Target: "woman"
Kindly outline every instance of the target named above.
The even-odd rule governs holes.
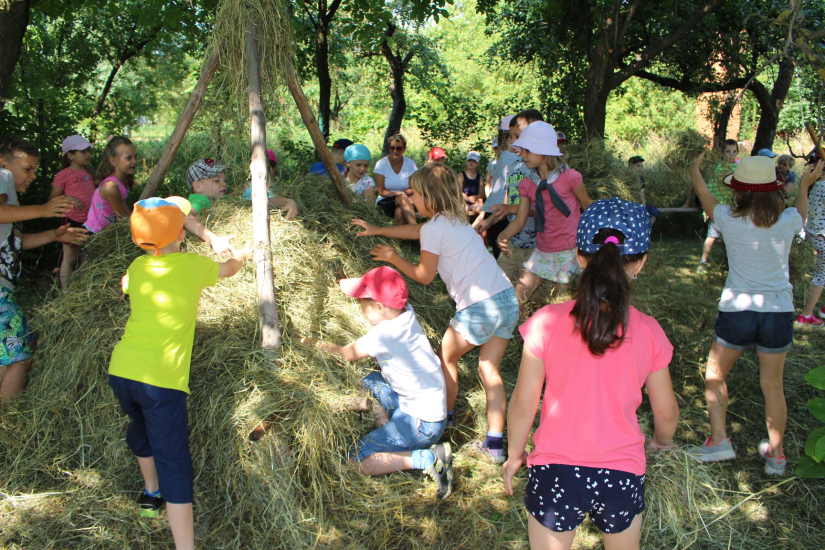
[[[374,174],[375,185],[379,196],[377,204],[386,215],[394,218],[395,225],[416,224],[414,207],[410,199],[412,192],[409,186],[409,177],[418,170],[414,161],[404,155],[407,146],[405,138],[399,134],[389,137],[389,144],[390,154],[386,157],[380,159],[375,165]]]

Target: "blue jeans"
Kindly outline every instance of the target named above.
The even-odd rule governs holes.
[[[479,346],[489,341],[495,336],[505,339],[511,339],[518,321],[519,307],[515,291],[512,287],[508,289],[456,312],[449,325],[460,333],[463,338],[472,345]]]
[[[363,381],[364,388],[376,399],[387,412],[390,419],[385,425],[367,434],[360,439],[351,453],[359,462],[377,453],[388,452],[409,451],[427,448],[438,442],[446,426],[446,419],[439,422],[426,422],[415,418],[399,410],[399,396],[390,386],[379,372],[375,371],[369,374]]]

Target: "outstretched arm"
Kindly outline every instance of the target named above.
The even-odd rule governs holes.
[[[362,227],[364,230],[355,235],[359,237],[368,236],[383,236],[400,239],[418,240],[420,237],[421,224],[409,224],[401,226],[383,227],[375,226],[361,219],[353,219],[350,224]]]
[[[720,203],[710,191],[701,173],[701,164],[705,154],[703,151],[699,156],[693,159],[689,166],[689,171],[693,188],[698,196],[704,210],[709,219],[713,221],[715,207]]]
[[[23,234],[21,237],[21,246],[23,250],[36,248],[55,241],[70,244],[80,245],[85,241],[89,233],[87,229],[71,227],[68,223],[55,229],[31,234]]]
[[[233,255],[235,251],[229,242],[236,237],[233,235],[221,237],[215,234],[205,227],[195,216],[190,213],[184,220],[184,228],[188,231],[208,244],[212,247],[215,253],[225,257],[229,257]]]
[[[248,261],[250,256],[250,252],[236,252],[232,258],[220,264],[218,278],[226,278],[234,276]]]
[[[320,340],[316,340],[309,338],[300,338],[299,342],[303,345],[315,347],[331,354],[338,355],[351,362],[369,357],[369,354],[359,348],[357,340],[343,347],[328,343]]]
[[[430,252],[421,250],[420,263],[417,265],[404,258],[398,253],[394,247],[387,245],[379,244],[372,251],[373,259],[377,261],[383,261],[392,264],[408,277],[421,284],[426,285],[432,282],[437,272],[438,256]]]
[[[41,205],[10,205],[6,204],[8,196],[3,193],[0,197],[0,224],[11,223],[39,218],[54,217],[61,217],[76,207],[76,199],[62,195],[53,198],[46,203]]]

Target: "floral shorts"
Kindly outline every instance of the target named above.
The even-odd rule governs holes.
[[[565,284],[570,283],[574,277],[580,273],[580,268],[577,261],[576,254],[576,249],[550,253],[546,253],[535,249],[528,260],[522,266],[539,277],[558,283]]]
[[[32,335],[28,328],[26,319],[21,309],[12,296],[12,291],[0,285],[0,366],[6,366],[29,359],[34,355],[31,347]]]
[[[821,235],[813,235],[808,237],[808,240],[816,252],[816,260],[813,271],[813,277],[812,284],[819,287],[825,287],[825,238]]]

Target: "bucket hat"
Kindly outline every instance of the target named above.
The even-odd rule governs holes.
[[[557,135],[553,127],[548,123],[541,121],[535,121],[526,127],[522,132],[519,138],[512,145],[529,151],[536,154],[548,156],[561,156],[561,152],[558,147],[557,139]]]

